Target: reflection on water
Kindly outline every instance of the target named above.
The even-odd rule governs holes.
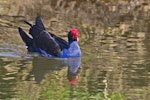
[[[29,74],[29,76],[33,76],[34,77],[36,82],[39,83],[43,80],[46,74],[49,73],[56,71],[60,71],[63,67],[68,66],[68,71],[66,72],[68,76],[67,76],[70,82],[73,79],[69,77],[73,77],[72,76],[77,74],[77,71],[80,65],[80,59],[82,58],[78,58],[62,59],[50,59],[38,58],[34,58],[32,61],[32,70]],[[29,78],[28,76],[27,80]]]
[[[27,2],[15,0],[12,1],[8,0],[1,0],[0,3],[1,10],[0,23],[0,94],[0,99],[5,100],[9,99],[24,100],[61,100],[66,99],[73,100],[71,99],[92,100],[125,100],[149,100],[150,88],[150,46],[150,36],[149,34],[150,28],[149,14],[150,6],[149,0],[116,0],[114,3],[113,0],[76,0],[72,1],[64,0],[43,0],[39,1],[35,0],[27,0]],[[24,27],[27,33],[30,28],[23,23],[24,20],[33,21],[37,15],[41,15],[43,19],[44,24],[48,30],[62,36],[66,35],[70,27],[77,27],[80,31],[80,42],[79,42],[83,56],[81,59],[63,59],[43,58],[37,54],[27,53],[27,51],[17,32],[17,26]],[[80,65],[80,60],[82,61]]]
[[[99,52],[99,57],[93,56],[94,57],[87,56],[83,57],[81,65],[80,64],[80,58],[68,59],[59,59],[47,58],[39,57],[36,55],[27,54],[23,56],[16,54],[19,57],[13,56],[7,57],[12,54],[5,51],[6,56],[0,56],[0,99],[17,98],[26,98],[31,99],[45,98],[42,96],[40,96],[41,92],[44,91],[48,91],[52,89],[52,92],[54,92],[56,97],[61,94],[57,92],[55,93],[54,89],[61,87],[67,89],[70,85],[70,96],[67,98],[72,98],[76,95],[74,91],[78,91],[78,96],[81,97],[85,96],[88,98],[93,98],[90,96],[98,96],[98,94],[103,94],[102,97],[105,98],[109,98],[114,95],[119,98],[125,98],[129,100],[135,99],[140,100],[148,100],[149,96],[150,84],[149,76],[150,74],[149,61],[149,57],[147,54],[146,49],[142,49],[146,52],[141,53],[137,53],[140,51],[129,50],[126,52],[120,52],[122,53],[116,51],[112,52],[108,52],[108,48]],[[48,90],[44,90],[46,84],[52,85],[54,87],[48,87],[47,86]],[[2,51],[0,55],[4,54]],[[79,66],[81,67],[79,72]],[[82,94],[86,92],[88,94]],[[45,97],[47,96],[44,92]],[[65,93],[69,95],[68,92]],[[54,82],[56,85],[55,87]]]
[[[64,83],[69,85],[77,84],[78,78],[78,69],[80,66],[80,64],[81,58],[75,58],[61,59],[49,58],[37,57],[32,55],[29,57],[22,57],[18,55],[17,59],[16,56],[12,57],[12,56],[9,57],[7,56],[12,54],[8,52],[5,52],[6,56],[2,56],[0,58],[0,88],[1,86],[0,95],[0,99],[20,98],[20,97],[23,99],[27,98],[32,99],[37,99],[39,96],[38,92],[39,86],[42,82],[43,81],[47,81],[47,79],[45,78],[48,74],[50,80],[56,79],[50,76],[53,75],[56,77],[60,75],[62,75],[63,76],[59,78],[61,79],[66,80],[69,80]],[[30,95],[30,90],[36,92],[31,93],[33,95]],[[0,53],[1,56],[3,54],[3,51],[2,54]],[[65,70],[63,71],[61,73],[61,70]],[[25,96],[29,96],[30,97],[25,97]]]

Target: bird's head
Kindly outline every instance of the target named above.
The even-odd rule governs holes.
[[[79,40],[78,35],[79,31],[77,30],[79,29],[74,28],[70,29],[70,30],[68,34],[68,41],[70,42],[74,41],[78,41]]]

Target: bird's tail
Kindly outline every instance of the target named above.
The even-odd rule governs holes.
[[[29,33],[30,34],[34,37],[33,38],[40,34],[44,29],[45,31],[45,29],[44,25],[40,16],[38,16],[35,21],[35,25],[33,25],[29,23],[25,22],[32,27],[30,28]]]
[[[23,30],[22,28],[18,27],[18,30],[20,35],[22,39],[26,45],[26,46],[31,47],[29,46],[33,46],[33,39],[28,36]]]
[[[45,29],[44,25],[40,16],[37,16],[35,21],[35,25],[36,25],[43,30],[45,30]]]

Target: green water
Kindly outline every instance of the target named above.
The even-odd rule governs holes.
[[[9,100],[13,99],[18,100],[38,100],[36,99],[43,100],[68,100],[72,99],[87,100],[107,100],[111,97],[111,100],[126,100],[126,99],[130,100],[134,99],[143,100],[148,100],[150,87],[149,86],[149,77],[150,73],[149,62],[150,58],[146,48],[131,49],[127,48],[122,51],[114,51],[107,49],[109,48],[104,49],[104,48],[97,53],[93,53],[89,55],[84,55],[81,59],[81,63],[79,69],[77,66],[75,73],[69,73],[69,69],[68,65],[64,65],[64,61],[70,62],[66,59],[59,59],[39,57],[37,54],[29,54],[22,50],[26,47],[24,47],[17,47],[22,51],[14,52],[16,48],[14,49],[5,51],[6,48],[3,48],[3,52],[0,53],[1,57],[0,58],[0,99],[5,100]],[[75,84],[70,84],[70,81],[76,76],[77,78]],[[101,47],[105,47],[103,44]]]
[[[150,28],[150,15],[149,11],[150,1],[148,0],[96,0],[87,1],[79,0],[70,1],[66,0],[39,0],[41,1],[33,0],[27,0],[26,2],[22,0],[1,0],[0,3],[1,12],[0,19],[0,100],[149,100],[150,88],[150,44],[150,34],[149,36]],[[47,30],[65,39],[70,28],[75,27],[79,29],[79,36],[80,40],[79,43],[82,53],[82,57],[75,59],[66,59],[46,58],[34,53],[35,54],[27,52],[26,48],[19,35],[17,28],[21,27],[28,33],[30,27],[22,22],[26,20],[33,23],[37,15],[42,16],[44,24]]]

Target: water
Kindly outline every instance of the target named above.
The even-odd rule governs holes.
[[[0,67],[1,71],[0,72],[0,88],[1,86],[0,95],[0,99],[19,99],[17,100],[24,99],[36,99],[40,97],[39,92],[43,91],[38,91],[38,89],[43,88],[45,88],[43,83],[42,85],[43,80],[44,81],[49,83],[51,81],[49,80],[59,81],[55,84],[59,84],[61,81],[68,85],[76,84],[78,79],[78,75],[77,74],[79,66],[80,66],[81,58],[70,58],[66,59],[50,58],[41,57],[36,54],[28,54],[24,55],[24,57],[20,55],[15,56],[17,55],[12,54],[12,52],[3,52],[1,53],[0,62],[1,66]],[[35,93],[33,92],[34,90],[35,92]],[[47,75],[47,79],[46,77]],[[59,80],[60,78],[60,82]]]
[[[150,59],[146,47],[142,46],[142,48],[134,49],[125,48],[123,51],[117,51],[113,49],[108,49],[106,45],[108,44],[101,45],[101,51],[96,51],[99,53],[87,55],[83,55],[80,65],[80,59],[67,60],[69,59],[58,59],[41,57],[36,54],[29,54],[24,50],[25,46],[18,46],[18,48],[10,48],[11,44],[1,45],[0,62],[0,99],[5,100],[5,99],[9,100],[14,99],[20,100],[21,99],[26,100],[46,99],[51,98],[55,99],[59,97],[59,99],[66,98],[91,98],[91,99],[95,97],[100,98],[109,98],[113,96],[120,99],[125,98],[129,100],[137,99],[138,100],[148,100],[149,96],[149,79],[150,71],[149,67],[150,63],[149,61]],[[66,62],[72,62],[77,64],[73,69],[66,64]],[[76,81],[71,84],[70,82],[76,77]],[[92,46],[90,43],[88,46]],[[79,65],[81,67],[75,67]],[[72,72],[69,71],[71,68]],[[71,66],[75,64],[71,64]]]
[[[150,49],[149,20],[150,16],[149,9],[150,1],[137,0],[133,0],[129,2],[129,0],[123,0],[112,2],[105,2],[105,0],[97,1],[98,0],[88,1],[80,1],[56,0],[43,0],[39,1],[33,0],[33,2],[27,1],[28,2],[13,0],[15,1],[4,0],[6,1],[0,1],[1,12],[0,21],[0,100],[149,100],[150,88]],[[47,30],[53,32],[66,39],[67,32],[72,27],[77,27],[80,31],[79,35],[80,39],[79,43],[82,51],[82,58],[67,59],[49,58],[43,57],[35,53],[31,53],[27,52],[26,47],[22,41],[18,34],[17,27],[20,26],[28,33],[29,26],[24,24],[23,21],[26,20],[33,22],[37,15],[42,16],[45,27],[46,26]]]

